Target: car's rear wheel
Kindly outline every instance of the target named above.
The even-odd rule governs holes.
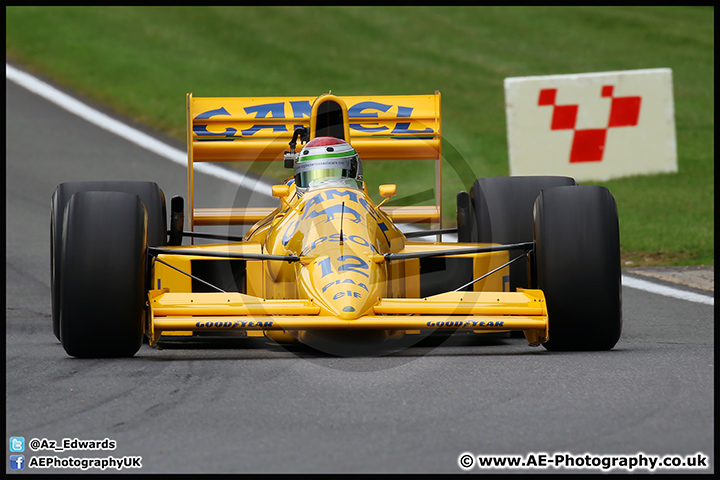
[[[138,351],[142,343],[145,300],[146,256],[147,252],[147,212],[138,195],[125,193],[92,191],[76,193],[69,198],[64,217],[59,280],[60,284],[59,325],[61,343],[69,355],[84,358],[113,357],[131,357]]]
[[[575,180],[569,177],[551,176],[516,176],[514,177],[489,177],[477,179],[472,188],[470,195],[473,215],[475,223],[474,228],[476,237],[471,239],[472,242],[510,244],[533,241],[533,206],[536,199],[543,190],[553,187],[575,185]],[[528,263],[526,258],[522,258],[510,265],[509,291],[514,291],[518,288],[530,288]],[[520,254],[518,250],[510,253],[511,259]]]
[[[60,285],[59,278],[61,267],[62,232],[66,206],[72,195],[79,192],[98,191],[108,191],[128,193],[140,196],[148,214],[148,241],[150,246],[163,246],[167,244],[167,225],[166,206],[164,194],[158,185],[154,182],[132,181],[79,181],[75,182],[66,182],[59,185],[53,194],[51,201],[51,280],[52,318],[53,332],[60,341],[59,319],[60,299]]]
[[[577,350],[608,350],[614,347],[619,339],[622,327],[621,302],[621,272],[619,230],[617,211],[615,200],[607,188],[596,186],[569,186],[544,190],[536,200],[534,214],[534,234],[536,245],[536,260],[538,287],[545,293],[549,319],[549,341],[543,345],[551,351]]]

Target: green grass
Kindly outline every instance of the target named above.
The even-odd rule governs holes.
[[[503,83],[505,77],[667,67],[673,70],[679,173],[620,179],[601,183],[609,188],[618,202],[623,259],[632,266],[714,264],[714,8],[705,7],[6,7],[6,57],[139,121],[182,140],[185,134],[184,94],[191,91],[197,96],[258,96],[317,95],[330,90],[339,95],[390,94],[428,94],[440,89],[443,103],[445,225],[453,224],[455,194],[480,176],[508,175],[508,165]],[[398,198],[432,187],[434,170],[431,165],[410,169],[404,161],[391,164],[365,162],[366,176],[373,192],[379,183],[398,183]],[[288,173],[274,164],[264,173],[277,179]],[[457,171],[452,167],[467,164],[472,172]],[[267,165],[253,165],[255,171],[263,171]]]

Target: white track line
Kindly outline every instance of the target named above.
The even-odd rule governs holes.
[[[187,153],[166,144],[105,114],[94,109],[31,75],[17,69],[6,63],[6,78],[97,126],[123,138],[158,155],[187,168]],[[195,172],[201,172],[238,185],[272,198],[272,186],[267,183],[245,175],[241,172],[233,171],[215,165],[202,163],[194,166]]]
[[[174,148],[138,130],[128,126],[90,107],[31,75],[17,69],[6,63],[6,78],[54,103],[72,113],[96,125],[160,156],[183,166],[187,167],[187,157],[186,152]],[[271,185],[240,173],[209,164],[197,164],[195,170],[230,182],[267,196],[272,197]],[[657,294],[710,305],[714,305],[714,298],[661,285],[629,277],[622,275],[622,282],[623,286],[642,290]]]
[[[714,306],[714,297],[704,295],[677,289],[648,281],[622,275],[622,285],[628,287],[642,290],[662,295]]]

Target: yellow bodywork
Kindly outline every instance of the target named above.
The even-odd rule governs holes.
[[[437,203],[429,207],[388,207],[376,205],[365,190],[342,187],[321,188],[298,195],[292,180],[272,190],[279,200],[275,209],[197,209],[193,201],[193,162],[247,159],[281,160],[296,125],[308,125],[311,138],[321,131],[315,117],[325,101],[342,110],[342,124],[338,132],[355,147],[362,160],[412,158],[435,159],[441,172],[440,94],[425,96],[321,97],[233,98],[195,98],[188,94],[189,226],[216,224],[253,224],[242,242],[164,248],[153,263],[149,301],[148,326],[151,346],[165,336],[183,336],[212,332],[220,334],[261,335],[280,341],[299,339],[308,331],[358,332],[370,330],[383,331],[386,339],[407,333],[454,331],[489,332],[522,330],[532,346],[548,339],[547,309],[543,293],[538,290],[507,291],[509,251],[497,251],[451,255],[474,280],[495,269],[499,270],[463,291],[422,294],[427,282],[420,258],[394,260],[388,254],[441,251],[479,246],[475,244],[412,242],[398,228],[395,222],[424,222],[440,227],[439,179],[436,188]],[[198,291],[197,280],[190,278],[200,267],[221,270],[234,259],[238,283],[236,291]],[[387,199],[396,193],[394,185],[383,185],[379,193]],[[297,261],[269,259],[267,255],[290,256]],[[228,258],[202,256],[202,252],[228,254]]]

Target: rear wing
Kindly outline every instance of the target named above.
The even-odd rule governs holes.
[[[194,208],[194,162],[253,161],[282,161],[296,128],[303,127],[308,129],[310,138],[329,135],[344,139],[356,149],[362,161],[379,160],[436,160],[435,206],[382,207],[384,211],[395,221],[403,223],[428,222],[440,229],[442,206],[442,149],[440,92],[429,95],[336,96],[327,94],[316,97],[193,97],[192,93],[187,93],[187,129],[189,230],[193,230],[195,225],[243,225],[254,224],[272,212],[274,208]]]

